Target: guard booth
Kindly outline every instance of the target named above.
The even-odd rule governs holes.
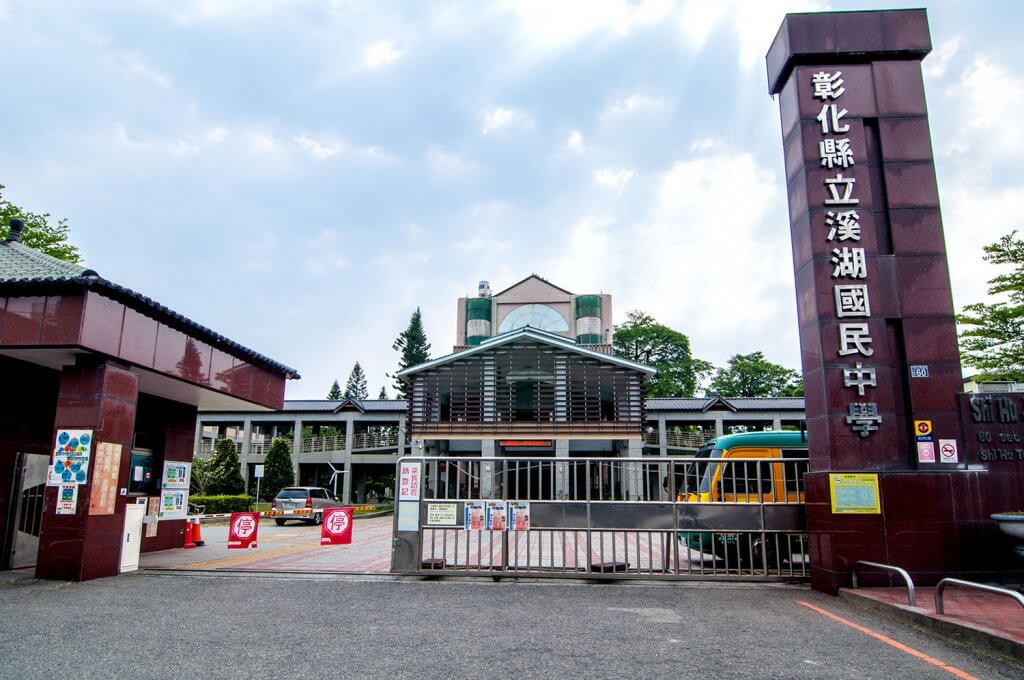
[[[0,569],[33,567],[39,578],[81,580],[114,575],[137,564],[137,553],[181,546],[188,496],[188,474],[194,451],[197,408],[225,410],[271,410],[281,407],[286,379],[299,377],[295,371],[255,352],[138,293],[103,278],[95,270],[58,260],[20,243],[22,225],[15,220],[0,247],[0,444]]]

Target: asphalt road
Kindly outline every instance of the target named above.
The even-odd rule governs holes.
[[[345,576],[163,575],[141,573],[77,584],[49,582],[0,583],[0,678],[198,678],[202,680],[221,678],[518,678],[856,678],[953,678],[956,674],[799,604],[801,600],[867,627],[960,672],[979,678],[1021,678],[1024,668],[964,648],[935,635],[858,610],[839,599],[818,595],[803,587],[737,584],[597,585],[582,582],[400,581]]]

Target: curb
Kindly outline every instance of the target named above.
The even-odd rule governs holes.
[[[964,623],[958,623],[945,619],[940,619],[925,613],[921,610],[894,605],[863,596],[845,588],[840,590],[839,597],[857,607],[905,623],[911,623],[954,640],[969,647],[982,647],[1020,663],[1024,663],[1024,644],[981,628]]]

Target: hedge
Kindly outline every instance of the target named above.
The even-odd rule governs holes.
[[[204,507],[203,513],[208,514],[215,514],[248,511],[254,500],[250,495],[215,495],[205,496],[197,495],[189,497],[189,503],[195,505]]]

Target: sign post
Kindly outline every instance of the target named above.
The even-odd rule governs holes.
[[[258,507],[260,496],[260,482],[264,474],[264,464],[256,464],[254,470],[254,476],[257,482],[256,499],[256,504]]]

